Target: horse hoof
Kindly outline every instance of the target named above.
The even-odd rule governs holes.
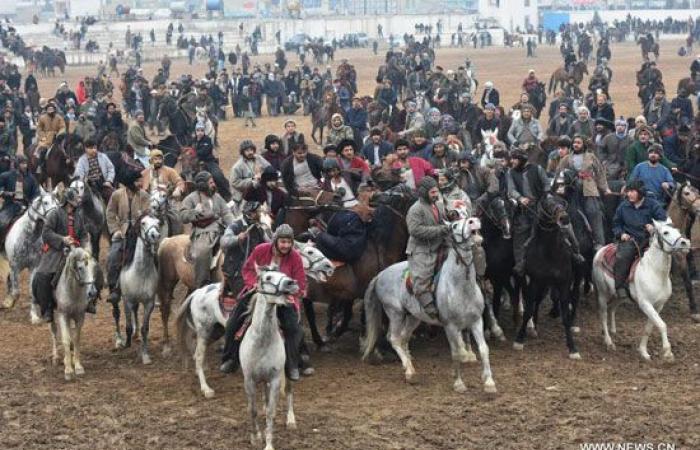
[[[505,342],[506,340],[505,334],[504,333],[502,329],[498,328],[493,333],[496,339],[500,342]]]
[[[142,354],[142,363],[145,365],[149,365],[153,362],[148,354],[144,354],[143,356]]]
[[[287,421],[286,426],[287,429],[291,430],[295,430],[297,429],[297,425],[295,421]]]
[[[169,346],[171,345],[165,345],[163,348],[162,352],[162,356],[165,358],[167,358],[171,356],[172,354],[172,348]]]
[[[616,345],[613,343],[611,342],[606,344],[606,349],[609,351],[616,351]]]
[[[468,390],[467,389],[463,382],[459,381],[457,383],[456,381],[453,387],[453,390],[458,393],[464,393]]]
[[[579,352],[574,352],[576,353],[570,353],[569,355],[569,359],[574,360],[581,360],[581,356]]]
[[[405,375],[405,379],[406,383],[411,384],[415,384],[416,382],[415,374],[413,373],[408,373]]]
[[[513,345],[513,349],[517,351],[523,351],[524,347],[524,344],[516,342]]]
[[[487,380],[484,385],[484,389],[485,393],[493,394],[497,393],[497,389],[494,381],[492,380]]]
[[[675,362],[675,357],[674,355],[670,350],[663,355],[663,358],[664,362],[668,363],[672,363]]]
[[[9,295],[5,297],[4,302],[2,306],[2,308],[6,309],[10,309],[14,307],[16,300],[13,296]]]
[[[699,323],[700,323],[700,314],[691,314],[691,318],[694,322]]]
[[[38,314],[35,312],[33,308],[30,311],[30,323],[33,325],[38,325],[42,323],[42,321]]]
[[[209,388],[210,389],[203,389],[202,391],[205,398],[209,399],[214,398],[215,394],[215,392],[213,389]]]
[[[571,332],[574,334],[580,334],[581,330],[580,327],[576,326],[572,326],[571,328]]]
[[[75,369],[75,375],[77,376],[81,376],[85,374],[85,370],[84,367],[80,366],[76,366]]]
[[[274,447],[271,445],[266,445],[264,449],[265,450],[274,450]]]
[[[64,377],[65,381],[72,381],[73,377],[73,372],[69,372],[68,371],[64,372]]]
[[[651,360],[651,358],[647,351],[639,349],[639,352],[642,359],[646,362],[652,361]]]
[[[333,350],[331,346],[327,344],[324,343],[324,344],[318,347],[318,351],[322,353],[331,353]]]
[[[533,338],[537,338],[538,336],[538,334],[535,328],[533,327],[529,327],[526,329],[527,335],[528,337]]]

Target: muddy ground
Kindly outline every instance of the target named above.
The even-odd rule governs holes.
[[[623,305],[618,314],[617,352],[604,351],[594,299],[590,296],[580,309],[581,334],[577,337],[583,361],[568,361],[560,321],[542,317],[539,339],[528,340],[524,352],[518,354],[510,348],[514,327],[509,313],[504,315],[507,343],[490,342],[491,363],[499,393],[494,395],[483,394],[478,363],[469,365],[465,375],[467,394],[453,393],[449,352],[444,337],[415,338],[412,345],[419,382],[405,385],[401,367],[397,362],[372,365],[360,361],[358,353],[359,323],[335,344],[333,353],[312,353],[317,373],[295,386],[298,431],[284,430],[282,414],[278,414],[277,449],[576,449],[584,442],[637,442],[672,443],[679,449],[700,449],[700,326],[689,321],[687,301],[676,292],[662,315],[668,323],[676,363],[660,363],[658,333],[651,339],[652,363],[642,363],[635,352],[644,318],[634,305]],[[16,308],[0,312],[0,448],[35,449],[213,449],[248,448],[246,406],[241,374],[225,377],[216,370],[209,370],[210,385],[218,392],[214,400],[203,399],[192,370],[185,370],[179,357],[162,358],[162,329],[157,311],[152,319],[152,366],[142,366],[134,348],[114,351],[111,309],[101,305],[97,317],[88,319],[84,329],[83,360],[87,374],[76,382],[64,382],[62,367],[51,367],[49,333],[45,326],[29,325],[26,286]],[[516,102],[521,82],[530,67],[545,77],[561,62],[557,49],[541,47],[535,59],[525,59],[525,49],[439,50],[437,62],[447,68],[456,68],[468,54],[475,63],[479,81],[492,80],[501,93],[502,105]],[[639,50],[630,44],[613,46],[612,68],[615,72],[611,91],[617,114],[631,115],[640,112],[633,75],[640,62]],[[241,119],[222,123],[220,152],[225,174],[233,163],[240,140],[250,137],[261,146],[266,133],[281,133],[283,118],[263,117],[255,129],[244,129]],[[678,79],[687,75],[691,59],[675,56],[676,43],[663,42],[660,65],[671,94]],[[364,50],[338,52],[358,67],[361,93],[371,94],[379,58]],[[94,68],[70,68],[64,78],[74,87],[79,77],[93,72]],[[172,72],[202,74],[205,69],[175,62]],[[61,80],[39,80],[44,97]],[[309,119],[297,116],[302,132],[310,132]],[[218,356],[211,350],[208,364],[217,368]],[[153,64],[145,67],[149,79],[155,72]]]

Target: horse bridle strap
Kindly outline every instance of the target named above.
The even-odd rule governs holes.
[[[277,283],[273,283],[265,280],[263,275],[260,280],[260,284],[261,290],[258,292],[265,295],[277,296],[286,295],[286,294],[282,292],[281,285],[285,278],[281,277]],[[266,286],[271,286],[274,288],[274,292],[268,292],[263,288]]]

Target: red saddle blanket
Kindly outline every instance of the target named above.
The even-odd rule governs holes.
[[[603,248],[603,257],[601,263],[602,268],[604,269],[607,274],[614,278],[614,266],[616,258],[617,244],[609,244]],[[630,282],[633,280],[636,269],[641,258],[637,257],[632,264],[629,273],[627,281]]]

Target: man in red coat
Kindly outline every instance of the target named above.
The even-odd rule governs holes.
[[[228,319],[226,334],[227,338],[222,358],[221,372],[232,373],[237,369],[239,363],[238,355],[241,337],[236,337],[238,329],[243,325],[248,305],[256,287],[257,281],[257,273],[256,266],[268,266],[272,264],[276,265],[278,270],[296,281],[299,287],[299,293],[290,299],[294,305],[276,308],[280,327],[284,335],[286,358],[285,370],[288,378],[294,381],[299,380],[299,365],[300,361],[299,348],[303,337],[303,333],[299,321],[300,300],[306,292],[306,278],[301,256],[294,248],[294,236],[291,227],[286,224],[281,224],[276,230],[271,243],[264,243],[257,245],[244,264],[242,270],[244,288],[239,297],[239,302],[235,310]]]

